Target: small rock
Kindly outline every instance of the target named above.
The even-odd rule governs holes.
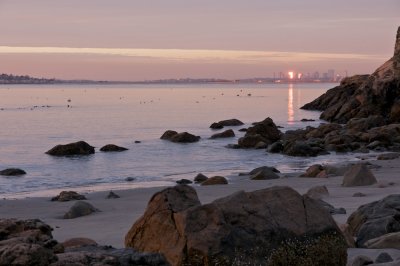
[[[311,188],[306,192],[305,196],[306,195],[310,197],[310,198],[317,199],[321,199],[329,196],[329,192],[326,186],[316,186]]]
[[[359,192],[355,193],[351,196],[354,197],[365,197],[366,195],[366,194]]]
[[[274,167],[264,166],[260,166],[262,167],[258,167],[250,171],[248,174],[251,175],[255,174],[260,171],[271,171],[275,173],[280,173],[280,171]]]
[[[230,130],[227,130],[223,132],[215,134],[210,137],[211,139],[222,138],[226,138],[235,137],[235,134],[233,130],[232,129],[228,129]]]
[[[316,178],[328,178],[329,175],[328,175],[326,170],[323,170],[317,174]]]
[[[312,119],[308,119],[304,118],[300,120],[302,121],[300,122],[312,122],[316,120]]]
[[[250,178],[252,180],[264,180],[277,179],[281,178],[276,173],[269,169],[265,168],[251,175]]]
[[[314,164],[307,169],[305,173],[300,176],[301,177],[316,177],[320,172],[324,170],[323,166],[319,164]]]
[[[276,141],[278,142],[275,142],[268,146],[267,151],[271,153],[279,153],[283,151],[284,147],[281,141]]]
[[[134,181],[136,179],[133,177],[127,177],[126,176],[125,181],[130,182]]]
[[[194,180],[196,183],[200,183],[205,181],[209,178],[208,177],[201,173],[199,173],[194,179]]]
[[[167,132],[166,130],[160,138],[161,139],[165,140],[169,140],[174,136],[177,134],[178,134],[178,132],[171,130],[167,130]]]
[[[61,191],[59,195],[52,198],[51,201],[56,201],[63,202],[75,200],[86,200],[86,198],[85,196],[78,193],[74,191]]]
[[[119,198],[121,197],[112,191],[110,191],[108,195],[107,194],[106,199],[114,199]]]
[[[392,160],[400,157],[400,153],[386,153],[384,154],[380,154],[377,158],[377,160]]]
[[[96,246],[98,245],[96,241],[92,240],[93,239],[78,237],[80,238],[73,238],[65,240],[62,244],[63,245],[65,249],[72,248],[77,248],[89,246]]]
[[[77,218],[83,216],[85,216],[98,211],[98,210],[89,203],[84,201],[79,201],[75,203],[70,209],[63,217],[65,219],[72,219]]]
[[[219,176],[214,176],[207,179],[207,180],[201,183],[202,186],[211,185],[223,185],[228,184],[228,182],[225,177]]]
[[[237,131],[241,132],[247,132],[247,128],[242,128]]]
[[[354,258],[352,263],[351,266],[361,266],[368,265],[373,263],[373,260],[372,259],[368,257],[363,255],[360,255],[355,258]]]
[[[84,155],[88,155],[96,153],[94,147],[83,141],[78,141],[80,142],[71,143],[63,145],[58,145],[46,152],[46,154],[54,156],[65,156]]]
[[[24,175],[27,173],[24,170],[16,168],[7,168],[9,169],[5,169],[1,171],[0,170],[0,175],[7,176],[17,176]]]
[[[392,262],[393,260],[393,259],[387,252],[384,252],[380,253],[377,257],[375,261],[375,263],[383,263]]]
[[[193,182],[191,180],[185,179],[180,179],[182,180],[177,180],[176,183],[182,185],[192,184]]]
[[[200,140],[200,136],[196,136],[187,132],[184,132],[176,134],[169,139],[171,142],[180,143],[188,143],[197,142]]]
[[[346,187],[361,186],[366,186],[371,185],[377,183],[377,181],[375,177],[365,164],[356,164],[351,167],[350,170],[345,173],[343,180],[342,186]]]
[[[212,129],[222,129],[223,127],[223,125],[219,124],[221,123],[215,122],[211,124],[210,127]]]
[[[343,208],[336,208],[330,204],[320,199],[315,199],[319,204],[327,210],[328,210],[331,215],[340,214],[346,214],[346,210]]]
[[[137,140],[135,141],[134,142],[134,143],[138,144],[142,142]]]
[[[100,151],[105,152],[119,152],[128,150],[127,148],[118,146],[113,144],[108,144],[104,146],[100,149]]]

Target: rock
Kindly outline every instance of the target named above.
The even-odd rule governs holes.
[[[378,155],[377,160],[391,160],[396,159],[400,157],[400,153],[384,153],[386,154],[382,154]]]
[[[182,185],[192,184],[193,182],[191,180],[185,179],[179,179],[181,180],[177,180],[176,183]]]
[[[366,241],[391,233],[400,231],[400,220],[397,218],[400,217],[400,194],[393,194],[395,195],[390,195],[380,200],[360,206],[356,211],[351,214],[347,221],[354,236],[356,236],[356,242],[358,247],[363,247]]]
[[[222,138],[226,138],[235,137],[235,134],[233,130],[232,129],[228,129],[230,130],[227,130],[223,132],[214,134],[210,137],[211,139]]]
[[[354,76],[350,78],[345,78],[338,87],[332,89],[312,102],[302,107],[304,109],[317,109],[323,111],[320,118],[332,122],[345,123],[354,118],[366,118],[372,115],[387,117],[386,123],[400,122],[400,56],[398,53],[399,40],[397,34],[394,56],[377,69],[374,73],[368,76]]]
[[[133,142],[136,144],[138,144],[142,142],[137,140]]]
[[[0,175],[7,176],[19,176],[24,175],[27,173],[24,170],[16,168],[7,168],[9,169],[5,169],[0,171]]]
[[[325,185],[321,186],[316,186],[311,188],[307,191],[305,195],[309,196],[310,198],[317,199],[321,199],[329,196],[329,192]]]
[[[106,199],[114,199],[119,198],[121,197],[112,191],[110,191],[108,195],[107,194]]]
[[[78,248],[88,246],[98,246],[97,242],[91,239],[87,238],[70,238],[72,239],[68,239],[63,242],[62,243],[65,249],[72,248]]]
[[[247,128],[242,128],[237,131],[241,132],[247,132]]]
[[[200,140],[200,137],[198,136],[193,135],[187,132],[183,132],[174,135],[169,139],[171,142],[180,143],[189,143],[196,142]]]
[[[354,164],[350,169],[350,170],[345,173],[343,180],[342,186],[346,187],[361,186],[366,186],[371,185],[377,183],[377,181],[375,177],[365,164]]]
[[[270,168],[268,167],[263,167],[258,169],[260,170],[258,171],[254,171],[254,170],[250,172],[252,176],[248,177],[252,180],[262,180],[279,179],[280,177],[280,176],[276,174],[277,173]]]
[[[200,183],[205,181],[209,178],[201,173],[199,173],[194,179],[195,183]]]
[[[329,175],[328,175],[326,170],[323,170],[317,174],[316,178],[328,178]]]
[[[337,165],[325,165],[324,168],[326,172],[327,175],[332,176],[342,176],[347,172],[350,170],[353,165],[351,164],[339,164]]]
[[[298,140],[294,140],[296,141],[290,141],[285,143],[283,153],[290,156],[291,156],[314,157],[326,153],[326,151],[317,144],[315,143],[311,143],[304,141]]]
[[[269,144],[264,143],[266,142],[261,141],[257,143],[254,147],[256,149],[266,149],[268,145]]]
[[[318,164],[314,164],[307,169],[305,173],[300,176],[301,177],[316,177],[320,172],[324,170],[324,167],[322,165]]]
[[[240,138],[238,141],[238,145],[242,148],[254,148],[259,142],[263,142],[266,144],[271,144],[279,140],[282,134],[277,127],[271,118],[267,117],[264,121],[254,123],[253,122],[254,126],[248,128],[246,133],[244,137]]]
[[[346,214],[346,210],[343,208],[336,208],[330,204],[320,199],[315,199],[320,205],[328,211],[329,211],[329,213],[333,215],[338,214]]]
[[[391,248],[396,249],[400,249],[400,232],[393,232],[395,233],[391,233],[385,234],[376,238],[371,239],[365,242],[365,247],[373,249],[389,249]]]
[[[373,261],[372,259],[368,257],[363,255],[358,255],[360,256],[355,257],[352,262],[351,266],[363,266],[368,265],[373,263]]]
[[[63,218],[66,219],[72,219],[77,218],[83,216],[85,216],[98,211],[98,210],[89,203],[84,201],[78,201],[72,206],[68,212],[64,214]]]
[[[122,147],[112,144],[108,144],[104,146],[100,149],[100,151],[105,152],[119,152],[129,150],[126,148]]]
[[[165,140],[169,140],[174,136],[177,134],[178,134],[178,132],[171,130],[167,130],[167,132],[166,130],[160,138],[161,139]]]
[[[346,240],[347,246],[350,248],[355,248],[356,246],[354,238],[352,235],[348,224],[341,224],[339,227],[342,232],[342,233]]]
[[[95,149],[87,143],[83,141],[78,141],[80,142],[71,143],[63,145],[58,145],[46,152],[46,154],[54,156],[64,156],[83,155],[88,155],[93,154],[95,153]]]
[[[261,171],[271,171],[275,173],[280,173],[280,171],[274,167],[264,166],[260,166],[262,167],[258,167],[252,170],[248,173],[248,175],[252,175],[257,173]]]
[[[312,122],[316,120],[312,119],[308,119],[304,118],[299,121],[304,122]]]
[[[210,128],[215,129],[221,129],[225,126],[237,126],[244,125],[244,123],[237,119],[227,119],[229,120],[224,120],[217,122],[213,123],[210,127]]]
[[[134,181],[136,178],[132,177],[127,177],[126,176],[125,181],[130,182]]]
[[[273,143],[267,147],[267,151],[271,153],[279,153],[283,151],[284,147],[281,141],[278,141]]]
[[[387,252],[384,252],[380,253],[377,257],[375,261],[375,263],[385,263],[392,262],[393,260],[393,259]]]
[[[201,183],[202,186],[209,185],[217,185],[228,184],[228,182],[225,177],[219,176],[215,176],[211,177]]]
[[[359,192],[355,193],[351,196],[354,197],[365,197],[366,195],[366,194]]]
[[[56,201],[63,202],[75,200],[86,200],[86,198],[85,196],[78,193],[74,191],[61,191],[59,195],[52,198],[51,201]]]
[[[57,241],[53,240],[51,232],[52,228],[46,224],[39,220],[0,219],[0,265],[21,265],[44,266],[56,261],[57,259],[52,248],[57,245]]]
[[[244,264],[249,265],[345,265],[347,259],[346,242],[335,222],[325,209],[312,199],[302,196],[289,187],[274,187],[251,192],[240,191],[229,196],[214,201],[208,204],[201,205],[197,197],[195,190],[185,186],[177,186],[173,188],[169,188],[155,194],[151,199],[143,216],[134,224],[125,237],[125,245],[136,249],[142,252],[161,252],[171,265],[240,265]]]

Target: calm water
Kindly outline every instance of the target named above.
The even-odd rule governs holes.
[[[212,122],[232,118],[237,118],[249,125],[253,122],[262,120],[269,116],[285,130],[314,125],[318,125],[321,121],[309,123],[299,122],[303,118],[318,119],[319,113],[300,110],[299,107],[322,94],[335,84],[309,84],[245,85],[130,85],[96,86],[92,85],[0,86],[0,169],[16,167],[26,170],[28,174],[22,177],[0,177],[0,197],[43,195],[53,194],[54,190],[69,188],[79,190],[98,190],[165,185],[182,178],[193,178],[198,171],[208,175],[231,175],[263,165],[275,166],[283,172],[290,172],[304,168],[315,161],[326,162],[338,161],[340,158],[334,154],[317,158],[295,158],[274,154],[268,154],[263,150],[234,150],[223,147],[230,143],[235,143],[243,133],[237,131],[240,127],[234,128],[237,137],[233,139],[211,140],[207,139],[216,131],[209,130],[209,126]],[[97,152],[92,156],[72,158],[57,158],[46,155],[45,151],[58,144],[64,144],[84,140],[97,148],[110,143],[130,148],[124,153],[107,153]],[[193,144],[178,144],[158,139],[166,129],[191,132],[202,137],[201,141]],[[133,182],[124,181],[128,177],[136,178]],[[134,140],[140,140],[141,144],[135,144]]]

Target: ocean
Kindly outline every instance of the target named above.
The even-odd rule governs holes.
[[[279,154],[270,154],[263,150],[227,149],[226,145],[235,143],[244,133],[237,130],[270,116],[283,131],[321,124],[318,112],[299,110],[301,106],[322,94],[336,84],[315,83],[311,84],[220,84],[168,85],[0,85],[0,169],[15,167],[25,170],[28,174],[20,177],[0,177],[0,197],[11,198],[53,195],[60,190],[92,191],[173,185],[175,181],[183,178],[192,179],[199,172],[209,176],[224,175],[232,182],[239,172],[245,172],[262,165],[273,166],[285,173],[303,170],[312,163],[331,163],[343,160],[351,160],[354,156],[350,154],[333,154],[310,158],[291,157]],[[64,144],[83,140],[96,147],[95,155],[79,157],[53,157],[44,153],[57,144]],[[233,128],[237,137],[226,139],[207,139],[216,132],[209,127],[213,121],[236,118],[244,122],[244,126]],[[158,139],[168,129],[180,132],[186,131],[201,136],[200,142],[189,144],[178,144]],[[102,153],[98,148],[111,143],[130,149],[120,153]],[[301,122],[301,118],[315,119],[315,122]],[[130,176],[134,181],[125,181]]]

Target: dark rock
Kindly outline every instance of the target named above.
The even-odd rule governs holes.
[[[91,239],[87,238],[70,238],[72,239],[68,239],[61,243],[66,250],[68,249],[77,248],[88,246],[98,246],[97,242]]]
[[[211,124],[210,127],[212,129],[222,129],[223,127],[223,125],[217,122],[215,122]]]
[[[178,132],[171,130],[167,130],[167,132],[166,130],[160,138],[161,139],[165,140],[169,140],[174,136],[177,134],[178,134]]]
[[[110,191],[108,195],[107,194],[106,199],[114,199],[119,198],[121,197],[112,191]]]
[[[125,237],[125,245],[143,252],[161,252],[171,265],[240,265],[244,263],[248,265],[345,265],[347,260],[347,244],[335,222],[326,210],[312,199],[302,196],[292,189],[287,187],[274,187],[251,192],[240,191],[229,196],[214,201],[208,204],[201,205],[194,190],[186,186],[176,186],[176,189],[168,188],[154,195],[151,199],[143,216],[134,224]]]
[[[279,179],[280,177],[274,171],[267,167],[265,167],[256,172],[251,174],[250,179],[253,180],[262,180]],[[255,170],[251,171],[254,172],[254,171]]]
[[[323,166],[319,164],[317,164],[310,166],[306,171],[306,172],[299,177],[316,177],[320,172],[324,170]]]
[[[366,241],[382,236],[389,233],[400,231],[400,195],[396,194],[397,195],[389,195],[381,200],[360,206],[355,212],[351,214],[347,221],[353,234],[357,238],[356,242],[358,247],[363,247]]]
[[[83,216],[85,216],[98,211],[98,210],[89,203],[84,201],[78,201],[72,206],[68,212],[64,214],[63,218],[66,219],[72,219],[77,218]]]
[[[258,167],[252,170],[248,173],[248,175],[252,175],[257,173],[261,171],[271,171],[275,173],[280,173],[280,171],[274,167],[264,166],[260,166],[262,167]]]
[[[24,170],[16,168],[7,168],[9,169],[5,169],[1,171],[0,170],[0,175],[7,176],[17,176],[24,175],[27,173]]]
[[[63,202],[75,200],[86,200],[86,198],[85,196],[78,193],[74,191],[61,191],[60,194],[52,198],[51,201],[56,201]]]
[[[391,160],[396,159],[400,157],[400,153],[384,153],[386,154],[382,154],[378,155],[377,160]]]
[[[210,127],[210,128],[215,129],[221,129],[225,126],[239,126],[244,124],[244,123],[237,119],[227,119],[229,120],[224,120],[217,122],[213,123]]]
[[[371,185],[377,183],[377,181],[375,177],[365,164],[356,164],[351,167],[350,170],[345,173],[343,180],[342,186],[346,187],[361,186],[366,186]]]
[[[351,196],[354,197],[365,197],[366,195],[366,194],[359,192],[355,193]]]
[[[321,118],[325,120],[341,123],[345,123],[354,118],[366,118],[372,115],[378,115],[389,118],[385,122],[389,123],[400,122],[400,56],[398,52],[399,40],[398,33],[396,41],[394,56],[377,69],[374,73],[368,76],[354,76],[350,78],[345,78],[338,87],[332,89],[312,102],[302,107],[304,109],[313,109],[322,110]],[[398,32],[400,31],[400,26]]]
[[[78,141],[80,142],[71,143],[64,145],[58,145],[54,147],[45,153],[54,156],[63,156],[84,155],[88,155],[93,154],[95,153],[95,149],[87,143],[83,141]]]
[[[305,195],[306,195],[311,198],[316,199],[321,199],[329,196],[329,192],[325,185],[321,186],[316,186],[311,188],[307,191]]]
[[[200,136],[196,136],[191,134],[187,132],[183,132],[174,135],[169,139],[171,142],[180,143],[189,143],[196,142],[200,140]]]
[[[230,130],[227,130],[223,132],[214,134],[210,137],[211,139],[222,138],[226,138],[235,137],[235,134],[233,130],[232,129],[228,129]]]
[[[330,204],[320,199],[316,199],[317,202],[331,214],[333,215],[338,214],[346,214],[346,210],[343,208],[336,208]]]
[[[244,137],[240,138],[238,141],[238,145],[242,148],[254,148],[259,142],[263,142],[266,144],[271,144],[277,141],[281,138],[282,134],[277,127],[271,118],[267,117],[264,121],[254,123],[254,126],[248,128],[246,133]]]
[[[195,183],[200,183],[205,181],[209,178],[208,177],[201,173],[199,173],[194,179]]]
[[[365,118],[353,118],[347,122],[346,127],[349,131],[350,130],[358,132],[363,132],[375,127],[385,126],[385,119],[380,115],[373,115]]]
[[[136,178],[132,177],[127,177],[126,176],[125,181],[130,182],[135,181]]]
[[[138,144],[142,142],[137,140],[135,141],[134,142],[134,143]]]
[[[267,151],[271,153],[279,153],[283,151],[284,147],[281,141],[278,141],[273,143],[267,147]]]
[[[247,132],[247,128],[242,128],[237,131],[241,132]]]
[[[192,184],[193,182],[191,180],[185,179],[180,179],[182,180],[177,180],[176,183],[182,185]]]
[[[393,259],[387,252],[384,252],[380,253],[377,257],[375,261],[375,263],[385,263],[392,262],[393,260]]]
[[[57,241],[53,240],[51,232],[52,228],[46,224],[39,220],[0,219],[0,265],[19,265],[44,266],[56,261],[57,259],[52,248],[57,245]]]
[[[211,177],[201,183],[202,186],[211,185],[223,185],[228,184],[228,182],[225,177],[219,176],[215,176]]]
[[[118,146],[113,144],[108,144],[104,146],[100,149],[100,151],[105,152],[119,152],[128,150],[127,148]]]
[[[300,120],[302,121],[300,122],[312,122],[316,120],[312,119],[308,119],[304,118]]]
[[[296,141],[298,140],[286,142],[285,141],[283,153],[290,156],[312,157],[314,157],[322,154],[326,154],[326,152],[323,147],[322,149],[317,143],[312,143],[304,141]]]

